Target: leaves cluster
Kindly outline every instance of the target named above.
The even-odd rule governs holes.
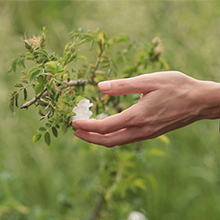
[[[119,36],[108,38],[105,32],[100,30],[92,32],[80,29],[76,31],[72,31],[69,36],[70,40],[65,45],[62,56],[60,56],[54,52],[49,52],[45,49],[46,39],[46,31],[44,27],[42,32],[38,37],[34,36],[31,38],[24,37],[23,41],[27,51],[12,61],[11,67],[10,71],[16,72],[18,68],[22,75],[19,82],[15,84],[16,90],[10,93],[10,108],[14,113],[14,106],[19,107],[19,103],[23,98],[24,102],[20,107],[22,109],[28,108],[32,105],[38,108],[40,119],[46,121],[45,126],[39,128],[38,133],[33,136],[33,142],[37,141],[44,135],[45,142],[49,145],[51,141],[51,134],[58,138],[58,130],[61,129],[65,132],[69,128],[71,128],[71,121],[73,114],[72,109],[76,106],[77,102],[83,98],[88,98],[94,103],[93,110],[96,115],[104,111],[109,114],[121,111],[123,107],[121,105],[119,97],[114,97],[103,95],[98,91],[97,86],[98,82],[119,77],[121,78],[130,77],[144,73],[148,67],[157,64],[160,69],[166,67],[166,63],[160,58],[164,48],[158,36],[149,44],[144,44],[140,45],[126,36]],[[28,101],[29,94],[33,97]]]

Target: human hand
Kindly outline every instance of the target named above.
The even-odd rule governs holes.
[[[150,74],[146,74],[131,78],[107,81],[99,83],[99,88],[101,92],[111,95],[122,95],[134,93],[141,93],[139,102],[133,105],[120,113],[113,115],[101,120],[90,120],[88,121],[82,120],[74,122],[72,126],[76,128],[75,135],[85,141],[109,147],[125,144],[147,139],[151,139],[173,130],[180,128],[201,119],[212,119],[219,118],[220,89],[220,85],[217,83],[197,80],[177,71],[169,71],[165,72],[158,72]]]

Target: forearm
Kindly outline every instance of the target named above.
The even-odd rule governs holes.
[[[209,81],[198,81],[197,79],[197,86],[195,86],[195,90],[197,91],[194,91],[195,95],[195,98],[199,109],[198,110],[198,119],[216,119],[220,118],[220,83],[213,82]]]

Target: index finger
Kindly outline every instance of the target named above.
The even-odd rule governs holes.
[[[105,81],[99,83],[98,86],[100,90],[101,91],[106,94],[115,95],[122,95],[134,93],[147,93],[155,90],[156,88],[157,90],[157,85],[155,79],[158,79],[158,75],[161,74],[162,74],[162,72],[158,73],[149,74],[145,74],[134,77],[124,79],[120,79]]]

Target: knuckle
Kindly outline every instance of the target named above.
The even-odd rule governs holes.
[[[119,79],[118,81],[117,79],[117,84],[114,85],[114,93],[119,93],[124,90],[125,86],[125,84],[124,80]]]
[[[98,132],[101,134],[106,134],[107,132],[107,127],[102,125],[101,124],[98,128]]]

